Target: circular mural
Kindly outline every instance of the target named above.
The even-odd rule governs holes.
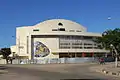
[[[50,52],[48,48],[42,43],[38,41],[37,40],[34,44],[34,56],[37,57],[46,57]]]

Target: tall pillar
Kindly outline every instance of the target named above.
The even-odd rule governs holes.
[[[75,53],[75,59],[77,57],[77,53]]]

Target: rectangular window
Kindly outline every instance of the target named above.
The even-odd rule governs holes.
[[[84,47],[84,49],[92,49],[94,47]]]
[[[72,43],[72,45],[82,45],[82,43]]]
[[[82,47],[77,46],[73,47],[72,45],[72,49],[82,49]]]
[[[76,32],[73,30],[69,30],[69,32]]]
[[[84,43],[84,45],[93,45],[89,43],[88,43]]]
[[[58,29],[52,29],[52,31],[58,31]]]
[[[82,32],[80,30],[76,30],[76,32]]]
[[[59,31],[65,31],[65,28],[59,28]]]
[[[60,46],[60,49],[70,49],[70,47],[64,46]]]
[[[91,39],[92,41],[93,37],[87,36],[82,37],[87,40],[87,39]]]
[[[32,31],[39,31],[39,29],[35,29]]]

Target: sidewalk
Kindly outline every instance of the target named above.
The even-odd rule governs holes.
[[[101,64],[91,67],[90,66],[90,70],[103,73],[108,75],[112,75],[120,77],[120,62],[118,62],[118,67],[115,67],[115,62],[109,62],[111,63],[107,63],[103,65],[99,65]]]

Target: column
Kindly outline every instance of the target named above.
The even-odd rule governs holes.
[[[77,57],[77,53],[75,53],[75,59]]]

